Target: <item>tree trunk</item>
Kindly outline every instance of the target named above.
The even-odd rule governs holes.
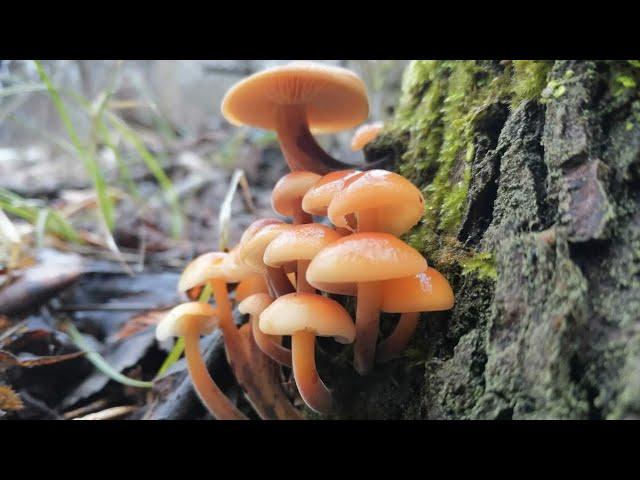
[[[404,238],[425,255],[430,264],[445,274],[454,288],[456,303],[452,312],[422,315],[418,331],[403,358],[380,367],[368,378],[360,378],[335,359],[326,378],[339,379],[343,418],[516,419],[553,418],[573,419],[640,418],[640,87],[640,61],[495,61],[414,61],[405,72],[402,97],[392,126],[366,150],[368,161],[393,154],[396,170],[423,189],[427,207],[422,222]],[[386,318],[385,335],[397,317]]]

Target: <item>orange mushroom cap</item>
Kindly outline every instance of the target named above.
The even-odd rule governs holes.
[[[158,324],[156,328],[156,338],[160,341],[164,341],[171,337],[184,336],[184,328],[187,323],[197,322],[201,334],[207,334],[212,332],[218,325],[217,310],[209,304],[198,302],[189,302],[174,307]]]
[[[347,217],[358,212],[367,211],[376,215],[378,230],[390,233],[398,236],[406,232],[421,219],[424,209],[424,198],[419,189],[408,180],[400,175],[384,170],[371,170],[364,173],[350,182],[340,191],[335,195],[328,208],[328,217],[334,225],[344,228],[350,228]]]
[[[254,272],[265,273],[266,269],[263,259],[264,253],[270,242],[283,232],[291,228],[291,225],[280,222],[266,225],[255,233],[249,240],[240,244],[239,256],[242,262],[254,270]]]
[[[240,246],[245,243],[253,237],[259,230],[268,225],[275,224],[280,224],[285,223],[281,220],[276,218],[263,218],[256,220],[249,225],[243,233],[240,240],[239,245]]]
[[[264,293],[256,293],[249,296],[242,301],[238,306],[238,310],[243,314],[247,314],[255,316],[259,316],[273,301],[273,300],[268,294]]]
[[[365,84],[357,75],[346,69],[309,62],[293,62],[287,65],[270,68],[254,74],[240,81],[228,91],[222,102],[222,114],[231,123],[237,126],[248,125],[269,130],[275,130],[276,113],[278,106],[304,105],[309,126],[313,133],[331,133],[351,128],[363,122],[368,117],[369,109]]]
[[[351,318],[347,311],[337,302],[319,295],[307,293],[291,293],[278,298],[260,314],[259,327],[264,333],[271,335],[292,335],[297,332],[302,331],[310,332],[318,336],[334,337],[337,342],[345,344],[352,343],[355,338],[355,327]]]
[[[227,281],[231,281],[227,273],[223,267],[223,263],[229,254],[222,252],[208,252],[197,257],[188,264],[181,276],[178,283],[178,291],[183,292],[187,291],[195,287],[202,286],[206,284],[208,280],[215,278],[221,278]]]
[[[308,213],[320,216],[327,216],[327,209],[329,205],[336,193],[343,189],[346,182],[363,173],[360,170],[350,169],[332,172],[323,176],[307,191],[302,200],[302,209]]]
[[[410,276],[426,270],[427,262],[417,251],[391,234],[376,232],[365,232],[346,236],[332,243],[320,251],[311,262],[308,268],[306,277],[309,284],[318,289],[333,293],[345,294],[345,292],[354,291],[354,284],[365,282],[379,281]]]
[[[379,121],[363,125],[357,129],[352,138],[350,147],[352,151],[358,151],[362,149],[366,145],[375,139],[378,135],[384,126],[383,122]]]
[[[448,310],[452,308],[454,303],[454,295],[450,284],[442,274],[429,266],[425,271],[411,276],[384,281],[382,285],[382,299],[381,310],[391,313],[419,312]]]
[[[229,251],[223,262],[222,268],[230,282],[239,282],[255,274],[255,272],[248,266],[242,262],[239,256],[239,244]]]
[[[298,260],[312,260],[318,252],[328,245],[343,237],[340,234],[331,228],[321,224],[313,223],[308,224],[295,225],[285,231],[276,237],[267,247],[264,252],[263,259],[265,264],[274,267],[280,267]]]
[[[302,199],[307,192],[322,176],[315,173],[304,171],[295,171],[284,176],[275,184],[272,194],[272,208],[278,213],[284,216],[292,217],[296,209],[299,209]]]

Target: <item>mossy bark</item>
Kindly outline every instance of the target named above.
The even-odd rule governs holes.
[[[349,351],[325,366],[327,379],[332,379],[341,401],[340,418],[497,419],[563,418],[567,419],[640,418],[640,87],[640,61],[415,61],[408,67],[395,120],[366,151],[369,160],[393,154],[397,170],[423,189],[427,204],[423,221],[404,238],[425,254],[430,264],[450,278],[457,300],[452,312],[422,315],[420,327],[404,357],[379,368],[369,377],[360,378],[347,367]],[[385,332],[395,319],[388,317]]]

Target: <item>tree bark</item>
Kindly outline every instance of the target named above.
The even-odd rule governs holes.
[[[361,380],[337,360],[326,366],[328,379],[338,379],[343,418],[570,419],[640,418],[640,87],[639,61],[415,61],[405,71],[402,97],[393,122],[365,151],[369,161],[393,153],[397,170],[415,183],[426,194],[425,218],[404,239],[424,253],[429,263],[446,275],[455,290],[456,302],[453,311],[424,315],[405,357],[377,368],[371,376]],[[397,317],[385,318],[387,332]]]

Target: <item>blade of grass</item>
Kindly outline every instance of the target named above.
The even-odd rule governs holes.
[[[113,230],[115,223],[113,202],[107,194],[106,183],[96,159],[82,143],[74,127],[69,114],[57,90],[54,86],[50,78],[46,73],[40,62],[36,60],[35,65],[41,80],[44,84],[72,143],[76,150],[78,155],[91,179],[98,198],[99,210],[104,220],[105,225],[110,232]]]
[[[250,189],[243,170],[241,169],[236,169],[233,174],[226,194],[219,211],[218,225],[219,233],[219,251],[226,251],[229,241],[229,229],[232,211],[231,207],[233,198],[239,185],[242,187],[244,197],[247,204],[251,211],[255,211],[255,207],[251,198]]]
[[[179,337],[171,351],[168,355],[158,371],[155,378],[157,378],[164,374],[170,367],[178,361],[182,354],[185,346],[184,337]],[[212,290],[209,284],[207,283],[202,291],[198,301],[202,303],[208,303],[212,294]]]
[[[70,321],[65,321],[62,326],[67,332],[76,346],[80,349],[86,352],[86,358],[101,372],[111,379],[119,383],[129,386],[143,388],[153,388],[153,382],[143,381],[132,379],[122,374],[116,370],[98,353],[91,350],[84,337],[75,327]]]
[[[27,200],[12,192],[0,187],[0,207],[10,213],[26,220],[35,225],[43,209],[35,205],[34,202]],[[81,237],[68,221],[55,211],[50,211],[45,222],[46,231],[54,234],[68,241],[75,243],[82,243]]]
[[[132,129],[121,119],[113,114],[109,113],[108,117],[111,122],[123,136],[125,140],[129,142],[137,152],[162,189],[165,198],[171,209],[171,234],[175,239],[181,236],[183,225],[183,219],[178,196],[171,181],[156,158],[146,147],[143,141],[136,132]]]

